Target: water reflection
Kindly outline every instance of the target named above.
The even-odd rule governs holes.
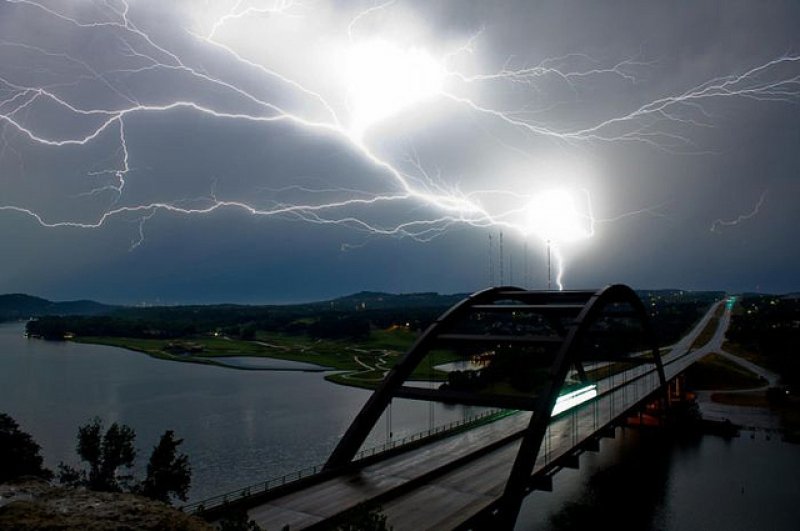
[[[634,429],[618,429],[616,440],[602,440],[600,453],[581,455],[581,470],[564,470],[555,475],[553,493],[535,493],[527,498],[520,514],[517,529],[544,531],[583,530],[589,528],[633,530],[749,530],[756,529],[797,530],[797,501],[800,497],[800,452],[798,447],[761,432],[755,433],[744,431],[739,438],[728,439],[712,436],[672,437],[663,432],[645,432]]]
[[[370,391],[331,384],[319,373],[230,369],[197,364],[157,360],[142,354],[111,347],[25,339],[23,323],[0,324],[0,410],[13,416],[43,447],[47,466],[53,468],[61,461],[76,465],[75,446],[77,427],[97,415],[107,423],[116,421],[128,424],[136,430],[141,465],[162,432],[171,428],[185,441],[183,449],[190,457],[193,470],[192,500],[201,499],[311,466],[323,463],[367,397]],[[437,405],[431,409],[428,404],[395,399],[392,406],[391,425],[384,415],[366,444],[372,447],[382,443],[389,433],[397,439],[472,415],[477,409]]]

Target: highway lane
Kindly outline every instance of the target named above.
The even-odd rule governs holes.
[[[344,475],[321,482],[306,489],[277,498],[248,511],[249,517],[266,529],[279,529],[286,525],[299,529],[318,523],[366,500],[391,493],[400,487],[421,483],[417,488],[384,501],[382,505],[389,524],[396,530],[451,528],[484,509],[501,496],[521,440],[516,438],[488,452],[484,451],[487,446],[520,433],[528,425],[531,413],[520,413],[404,453]],[[534,468],[535,474],[613,421],[623,412],[657,389],[659,383],[654,367],[643,365],[597,382],[599,397],[591,402],[561,415],[550,423]],[[690,352],[691,345],[713,316],[720,303],[711,308],[689,334],[674,345],[663,359],[668,380],[704,355],[720,349],[731,313],[726,310],[712,339],[703,347]],[[447,469],[449,464],[460,458],[466,459],[476,453],[481,454],[464,465],[431,477],[431,471]]]

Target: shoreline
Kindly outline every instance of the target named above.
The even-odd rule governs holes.
[[[91,345],[98,345],[117,348],[145,355],[158,360],[209,365],[229,369],[249,371],[305,372],[327,372],[334,371],[338,369],[317,365],[318,368],[306,367],[293,368],[289,367],[263,367],[265,368],[239,366],[232,364],[219,363],[216,358],[248,357],[255,359],[272,359],[286,362],[307,363],[311,365],[316,365],[311,362],[305,362],[270,356],[248,356],[237,354],[223,354],[204,357],[193,356],[173,355],[163,352],[155,352],[129,345],[121,345],[115,342],[109,342],[89,340],[78,338],[66,340],[76,343]]]
[[[353,378],[349,376],[371,372],[360,365],[353,367],[348,363],[326,364],[317,359],[320,355],[310,352],[301,346],[272,345],[259,340],[250,341],[236,340],[229,340],[232,344],[247,346],[257,351],[243,352],[239,351],[208,354],[199,356],[192,354],[172,354],[160,348],[146,348],[136,344],[144,341],[133,338],[76,337],[65,340],[76,343],[119,348],[165,361],[208,365],[226,369],[249,371],[324,373],[325,380],[334,384],[363,389],[374,389],[382,379],[369,380]],[[303,366],[270,367],[266,366],[262,367],[225,363],[225,358],[232,358],[256,360],[271,360],[288,364],[295,363]],[[301,349],[304,353],[299,353],[293,349]],[[164,340],[148,340],[162,342]],[[325,361],[331,361],[328,356]]]
[[[792,409],[792,400],[771,402],[768,396],[768,390],[781,387],[779,375],[735,354],[719,349],[719,355],[759,378],[764,384],[756,387],[705,389],[695,390],[695,399],[702,421],[712,426],[724,426],[727,422],[738,430],[780,434],[785,442],[796,444],[800,443],[800,424],[789,414]]]

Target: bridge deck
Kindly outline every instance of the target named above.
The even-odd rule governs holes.
[[[283,496],[249,511],[250,518],[255,520],[258,524],[269,529],[281,528],[288,523],[292,529],[301,529],[335,515],[345,509],[365,500],[379,496],[426,475],[433,469],[438,469],[520,431],[527,425],[530,413],[522,413],[474,429],[457,436],[447,438],[365,467],[355,472],[327,480],[303,490]]]
[[[396,530],[448,529],[453,528],[486,508],[501,496],[521,440],[517,436],[528,424],[530,413],[523,412],[398,455],[269,501],[248,511],[249,517],[266,529],[280,529],[288,524],[292,530],[305,528],[324,521],[366,500],[378,500],[389,523]],[[532,474],[540,474],[561,457],[571,454],[580,444],[611,424],[658,388],[658,378],[651,366],[640,366],[628,371],[626,381],[620,382],[620,376],[598,382],[598,398],[556,418],[551,422]],[[667,378],[671,379],[697,360],[720,346],[729,321],[729,311],[725,313],[712,340],[704,348],[688,353],[689,348],[713,315],[716,304],[689,334],[674,346],[663,359]]]

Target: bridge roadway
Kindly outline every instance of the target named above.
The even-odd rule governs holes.
[[[364,501],[372,500],[380,504],[390,526],[397,530],[452,529],[493,505],[501,496],[518,449],[521,433],[528,425],[531,412],[521,412],[505,418],[391,457],[270,500],[248,510],[249,517],[265,529],[281,529],[288,525],[291,530],[302,529],[319,524]],[[641,365],[620,374],[598,381],[598,398],[559,415],[552,420],[538,455],[532,478],[540,477],[564,463],[582,444],[593,438],[633,410],[644,400],[658,393],[658,378],[654,367]],[[722,301],[712,307],[689,334],[677,343],[662,357],[667,379],[672,379],[703,356],[720,349],[730,318],[730,310],[726,308],[713,337],[705,346],[690,352],[691,345],[712,318]]]

